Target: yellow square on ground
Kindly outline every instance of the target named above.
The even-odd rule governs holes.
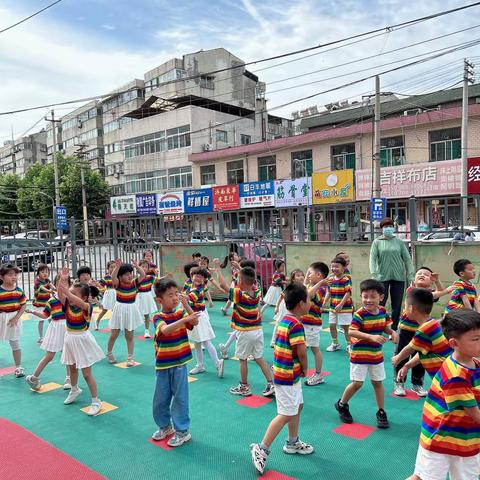
[[[42,385],[41,386],[39,390],[36,390],[30,389],[36,393],[42,394],[45,393],[62,388],[62,385],[52,382],[47,383]]]
[[[322,331],[325,332],[330,332],[330,329],[328,328],[323,328]]]
[[[190,383],[194,382],[198,380],[198,378],[192,376],[188,376],[188,383]]]
[[[237,361],[240,359],[238,357],[234,356],[229,359]]]
[[[97,416],[100,415],[107,413],[114,410],[120,408],[107,402],[102,402],[102,406],[100,411]],[[90,406],[87,406],[80,409],[83,413],[88,413]]]
[[[127,366],[127,362],[121,362],[119,363],[115,363],[114,366],[120,368],[124,369],[128,369],[136,367],[142,364],[138,362],[134,362],[134,365],[131,367]]]
[[[271,325],[275,325],[277,323],[274,321],[268,323]]]

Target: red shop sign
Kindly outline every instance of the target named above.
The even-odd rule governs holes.
[[[480,157],[467,158],[467,195],[476,194],[480,194]]]
[[[214,211],[236,210],[240,208],[239,188],[238,185],[230,185],[226,186],[218,186],[212,188],[213,198],[213,207]]]

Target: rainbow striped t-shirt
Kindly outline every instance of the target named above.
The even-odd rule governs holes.
[[[275,272],[272,277],[272,286],[277,287],[279,287],[283,290],[285,288],[286,282],[286,277],[284,273],[281,273]]]
[[[184,283],[183,287],[182,288],[182,293],[186,293],[192,287],[193,283],[192,279],[190,278],[188,278]]]
[[[310,299],[310,308],[308,314],[301,317],[301,321],[304,325],[317,326],[322,326],[322,319],[323,303],[325,298],[326,292],[326,287],[320,287],[316,292],[314,297]]]
[[[101,286],[102,293],[105,292],[105,291],[113,288],[113,282],[112,277],[110,274],[106,274],[99,282],[99,283]]]
[[[79,307],[72,305],[67,299],[64,306],[65,309],[66,325],[68,331],[76,332],[87,331],[89,328],[90,321],[93,311],[93,305],[90,305],[88,311],[83,310]]]
[[[261,317],[259,309],[259,304],[261,297],[261,293],[260,289],[255,289],[252,296],[250,293],[242,291],[238,286],[230,288],[229,298],[233,305],[231,328],[240,331],[248,331],[260,329],[262,328],[261,321]]]
[[[63,306],[59,299],[53,295],[52,295],[45,306],[43,312],[46,315],[51,318],[52,321],[56,321],[67,320],[64,312]]]
[[[392,322],[384,307],[379,306],[376,314],[371,313],[364,306],[354,313],[350,329],[355,330],[373,335],[381,335],[384,331]],[[359,339],[351,336],[351,345],[350,362],[354,364],[360,364],[375,365],[384,362],[383,356],[382,345],[378,343],[367,340]]]
[[[136,298],[138,290],[138,286],[136,281],[132,281],[130,284],[119,283],[116,289],[116,301],[120,303],[131,304],[135,303]]]
[[[205,302],[205,287],[201,286],[194,287],[193,284],[187,292],[188,302],[193,311],[197,312],[204,311],[206,307]]]
[[[18,287],[12,290],[7,290],[0,286],[0,312],[5,313],[9,313],[18,311],[26,304],[27,300],[25,295],[22,289]]]
[[[273,380],[276,385],[294,385],[300,380],[301,367],[296,350],[297,345],[305,344],[305,334],[303,324],[294,316],[287,313],[278,324],[275,339],[273,369]]]
[[[345,275],[339,279],[335,278],[330,285],[330,306],[332,313],[336,306],[340,304],[345,294],[350,293],[350,297],[347,299],[342,308],[338,313],[353,313],[353,303],[351,295],[352,291],[352,280],[349,275]]]
[[[42,280],[38,277],[36,277],[34,283],[34,301],[32,302],[32,306],[40,308],[45,306],[51,295],[50,289],[51,287],[51,283],[49,279]]]
[[[161,370],[181,366],[189,362],[192,358],[192,354],[190,344],[188,339],[187,330],[193,327],[189,324],[183,325],[168,335],[162,334],[161,329],[162,325],[168,325],[182,319],[188,315],[184,308],[179,308],[171,312],[159,312],[155,314],[153,320],[156,328],[154,340],[156,359],[156,370]]]
[[[419,357],[422,365],[430,376],[434,377],[441,367],[446,358],[451,355],[453,351],[443,333],[440,323],[436,320],[429,320],[419,327],[409,345],[413,349],[419,352]]]
[[[463,309],[464,305],[462,297],[466,295],[473,310],[475,300],[477,295],[477,291],[475,286],[471,282],[462,280],[457,280],[453,285],[455,288],[451,295],[450,301],[448,303],[445,308],[445,314],[451,311],[458,309]]]
[[[138,286],[138,292],[150,292],[152,289],[153,285],[155,281],[155,276],[153,275],[146,275],[144,279],[142,280]]]
[[[420,445],[425,449],[437,453],[459,457],[471,457],[480,453],[480,444],[479,425],[467,414],[466,409],[477,407],[480,403],[480,361],[474,358],[475,368],[467,367],[457,362],[452,355],[445,360],[442,366],[434,378],[423,408],[422,425],[420,439]]]

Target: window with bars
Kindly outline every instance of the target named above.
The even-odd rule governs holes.
[[[292,160],[291,173],[292,171],[292,178],[300,178],[310,176],[312,175],[313,165],[312,150],[306,150],[304,151],[292,152],[291,156]]]
[[[276,179],[276,155],[270,155],[272,156],[260,157],[258,159],[258,177],[259,181],[263,181],[274,180]]]
[[[432,131],[429,132],[430,153],[430,162],[450,160],[461,158],[461,127],[454,127],[454,128]]]
[[[393,137],[385,138],[381,139],[381,145],[380,156],[381,166],[384,167],[396,166],[405,164],[404,143],[404,136],[397,136]]]
[[[219,142],[228,143],[228,135],[227,131],[223,130],[216,130],[216,141]]]
[[[331,162],[332,170],[355,169],[355,143],[331,146]]]
[[[244,171],[243,160],[239,160],[237,161],[227,162],[227,185],[236,185],[244,182]]]
[[[192,170],[191,165],[187,167],[181,167],[169,169],[168,173],[169,177],[169,189],[186,188],[192,186]]]
[[[241,145],[247,145],[251,143],[251,137],[250,135],[242,134],[240,136],[240,141]]]

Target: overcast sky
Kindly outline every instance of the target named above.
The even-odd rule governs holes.
[[[63,0],[61,3],[19,26],[0,35],[0,112],[102,94],[135,78],[142,78],[144,72],[175,56],[204,49],[224,47],[246,62],[342,38],[372,29],[397,23],[473,2],[464,0],[431,0],[427,2],[412,0],[274,0],[136,0]],[[298,61],[278,66],[279,61],[249,66],[267,85],[267,97],[271,108],[393,67],[380,65],[444,47],[480,38],[480,27],[398,52],[380,55],[394,49],[480,24],[480,6],[474,8],[401,30],[388,33],[371,40],[328,52],[317,51],[315,55]],[[382,79],[383,89],[403,93],[420,93],[448,87],[461,80],[463,56],[476,60],[474,47],[424,64],[386,75]],[[323,95],[271,112],[288,116],[295,110],[362,95],[372,90],[373,80]],[[0,30],[48,4],[52,0],[2,0],[0,4]],[[13,134],[18,137],[45,115],[48,109],[0,117],[0,145]],[[317,73],[311,72],[374,55],[373,59]],[[271,84],[299,74],[308,75],[293,80]],[[296,88],[289,88],[308,81],[317,83]],[[57,108],[57,115],[65,115],[70,110]],[[43,126],[41,121],[33,132]]]

